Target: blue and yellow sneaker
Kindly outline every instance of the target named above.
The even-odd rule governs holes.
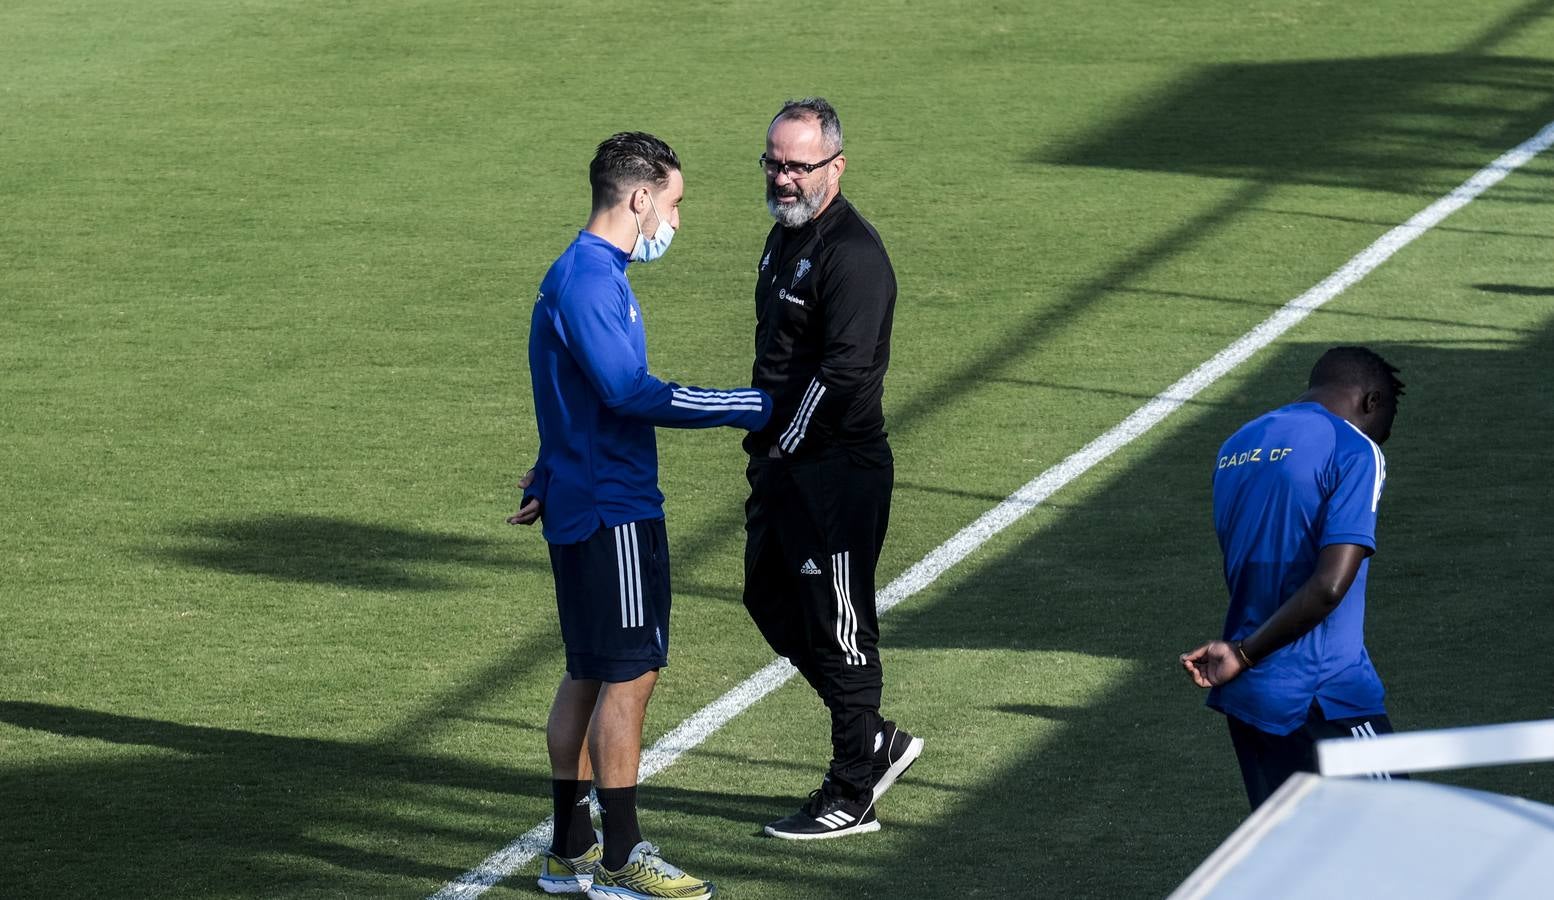
[[[602,864],[603,848],[597,841],[581,855],[573,858],[563,857],[547,851],[538,878],[538,886],[547,893],[555,894],[566,893],[581,893],[589,890]]]
[[[660,898],[674,898],[678,900],[705,900],[714,896],[716,889],[712,883],[691,876],[661,858],[657,847],[643,840],[632,849],[625,864],[620,870],[612,871],[599,866],[588,892],[589,900],[656,900]]]

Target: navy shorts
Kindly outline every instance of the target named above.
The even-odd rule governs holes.
[[[625,682],[667,665],[670,615],[670,560],[664,519],[601,527],[592,537],[575,544],[549,544],[567,671],[573,679]]]
[[[1251,808],[1255,811],[1296,771],[1316,773],[1317,767],[1315,744],[1321,740],[1339,738],[1365,739],[1393,733],[1393,727],[1385,714],[1351,718],[1327,719],[1317,702],[1313,699],[1306,723],[1288,735],[1276,735],[1265,732],[1230,715],[1226,717]],[[1408,779],[1405,774],[1375,773],[1373,779]]]

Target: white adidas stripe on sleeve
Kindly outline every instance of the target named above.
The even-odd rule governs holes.
[[[811,382],[792,421],[779,439],[779,445],[784,452],[793,453],[805,436],[810,419],[826,391],[826,387],[815,378]]]

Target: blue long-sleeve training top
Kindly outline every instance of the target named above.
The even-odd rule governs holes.
[[[698,428],[728,425],[751,430],[765,426],[771,414],[771,399],[757,389],[712,390],[661,381],[648,371],[642,311],[626,277],[629,255],[602,238],[584,231],[551,266],[536,297],[529,340],[529,363],[540,442],[534,481],[524,494],[541,500],[544,538],[555,544],[583,542],[600,528],[662,517],[663,496],[657,486],[658,467],[655,426]]]

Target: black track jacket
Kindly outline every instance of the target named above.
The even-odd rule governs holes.
[[[880,466],[891,463],[882,410],[883,381],[888,362],[897,283],[879,234],[840,193],[820,215],[797,230],[775,225],[768,237],[760,262],[755,292],[757,322],[752,385],[770,394],[774,407],[768,426],[747,436],[743,447],[753,456],[766,456],[775,443],[789,456],[809,457],[829,448],[843,448],[860,464]]]

